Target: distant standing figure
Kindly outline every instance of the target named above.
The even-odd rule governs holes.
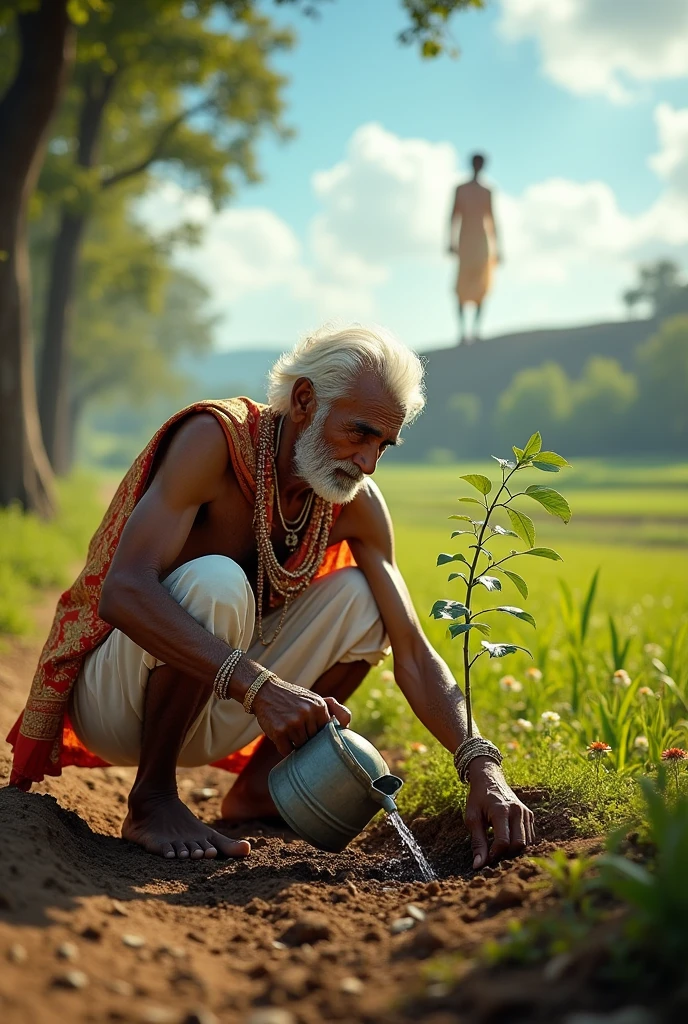
[[[459,343],[479,338],[478,332],[483,302],[490,288],[493,264],[500,260],[497,245],[497,232],[493,214],[491,192],[478,179],[486,161],[482,154],[474,154],[471,159],[473,178],[457,187],[450,222],[450,240],[449,251],[459,256],[459,264],[456,291],[458,297],[460,330]],[[473,303],[476,307],[472,339],[467,339],[465,331],[464,308],[466,303]],[[456,227],[460,224],[458,245],[456,241]]]

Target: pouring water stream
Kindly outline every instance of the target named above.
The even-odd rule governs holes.
[[[403,820],[397,811],[388,811],[388,819],[395,829],[399,837],[415,860],[423,880],[427,882],[435,880],[435,875],[430,865],[421,848],[415,839],[412,833]]]

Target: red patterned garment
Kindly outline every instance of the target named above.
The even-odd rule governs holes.
[[[171,428],[190,415],[203,412],[215,415],[224,430],[233,467],[242,490],[249,502],[255,499],[256,448],[260,418],[267,408],[246,398],[199,402],[182,410],[169,419],[157,432],[122,480],[102,521],[90,543],[85,566],[75,583],[60,596],[49,636],[43,649],[25,708],[7,737],[14,753],[11,784],[27,789],[46,775],[58,776],[68,764],[86,767],[103,766],[107,764],[85,748],[72,729],[67,712],[70,695],[85,656],[104,641],[113,628],[97,616],[101,589],[126,522],[145,491],[161,444]],[[355,563],[348,545],[344,542],[327,548],[317,577]],[[215,765],[237,773],[245,766],[259,740]],[[301,545],[285,564],[295,571],[304,557],[309,538],[307,531]],[[342,507],[334,506],[335,517]]]

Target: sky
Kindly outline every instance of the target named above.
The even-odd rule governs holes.
[[[214,213],[204,196],[184,194],[173,181],[161,180],[140,206],[141,217],[160,232],[184,218],[203,225],[203,243],[175,257],[207,285],[218,321],[214,339],[219,349],[290,346],[304,333],[329,320],[384,324],[417,351],[456,343],[455,259],[447,254],[449,214],[455,185],[468,176],[468,159],[475,150],[488,154],[485,183],[492,188],[503,257],[485,306],[484,333],[488,336],[535,327],[589,323],[625,316],[621,293],[634,283],[638,263],[667,256],[688,269],[688,2],[681,0],[491,0],[485,10],[455,14],[450,31],[460,55],[427,61],[396,39],[406,22],[400,0],[324,0],[320,18],[306,19],[298,11],[264,0],[263,8],[277,23],[294,29],[297,45],[274,62],[288,78],[286,120],[297,132],[287,144],[266,136],[257,146],[262,182],[241,188],[229,206]]]

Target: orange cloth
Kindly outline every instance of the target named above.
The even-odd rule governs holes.
[[[85,656],[103,642],[113,628],[97,615],[102,586],[127,520],[146,489],[155,460],[170,429],[191,414],[204,412],[215,415],[224,430],[233,467],[242,490],[249,501],[255,500],[256,448],[260,418],[267,408],[243,398],[199,402],[180,411],[163,424],[123,478],[102,521],[90,543],[85,567],[73,585],[60,596],[49,636],[43,649],[25,708],[7,737],[15,752],[10,783],[27,790],[33,781],[41,781],[45,775],[60,776],[63,767],[74,765],[85,767],[104,766],[105,762],[84,747],[73,732],[67,713],[69,698]],[[355,563],[348,544],[342,542],[327,548],[317,577]],[[237,772],[245,766],[260,739],[217,763],[218,767]],[[291,570],[297,569],[305,554],[308,532],[300,547],[286,563]],[[335,519],[342,506],[334,506]]]

